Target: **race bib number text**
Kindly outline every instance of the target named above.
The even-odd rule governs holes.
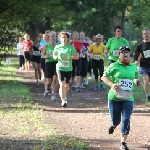
[[[53,51],[50,51],[49,54],[50,57],[53,57]]]
[[[69,61],[65,61],[63,60],[59,63],[60,67],[63,67],[68,68],[69,66]]]
[[[133,86],[133,81],[128,79],[120,79],[119,82],[120,87],[122,90],[126,90],[131,91]]]
[[[29,47],[24,47],[24,51],[29,51]]]
[[[143,51],[143,53],[145,58],[149,58],[150,56],[150,50],[145,50],[147,51]]]
[[[40,51],[33,51],[33,55],[38,56],[40,56],[40,54],[41,56]]]
[[[80,53],[80,57],[83,58],[85,58],[85,54],[84,53]]]
[[[113,50],[113,56],[118,56],[119,54],[119,50]]]
[[[94,55],[94,59],[96,60],[100,60],[100,55]]]

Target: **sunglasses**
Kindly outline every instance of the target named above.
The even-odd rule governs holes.
[[[120,52],[125,50],[129,50],[130,52],[130,48],[127,46],[122,46],[119,48]]]

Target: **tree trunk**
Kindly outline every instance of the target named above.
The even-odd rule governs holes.
[[[25,29],[26,33],[30,35],[30,39],[34,41],[37,33],[36,34],[36,30],[37,30],[35,26],[32,22],[28,22],[28,26],[29,26],[26,30]]]
[[[50,30],[51,29],[50,22],[50,18],[49,17],[45,17],[46,22],[45,23],[45,30]]]
[[[124,31],[125,19],[125,7],[122,12],[121,21],[121,25]]]

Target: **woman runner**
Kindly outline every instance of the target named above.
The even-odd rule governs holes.
[[[67,107],[67,98],[69,86],[69,80],[71,79],[72,67],[72,59],[77,59],[79,58],[75,49],[73,45],[68,44],[68,40],[69,36],[67,33],[62,31],[59,36],[60,38],[60,44],[55,46],[53,56],[54,59],[58,60],[58,62],[56,66],[57,67],[59,83],[60,85],[59,94],[61,98],[62,104],[61,102],[61,106],[64,108]]]
[[[126,46],[123,46],[119,48],[119,58],[116,63],[112,63],[104,73],[102,79],[104,83],[111,87],[111,88],[108,94],[108,105],[111,118],[111,125],[109,129],[109,134],[113,134],[113,133],[115,129],[120,123],[122,117],[121,137],[121,141],[120,150],[129,150],[126,143],[127,137],[129,133],[130,129],[130,119],[133,109],[134,103],[134,99],[132,91],[133,91],[133,82],[138,86],[143,86],[138,78],[138,72],[137,68],[135,64],[130,62],[130,48]]]
[[[56,44],[56,32],[52,31],[49,34],[49,41],[43,50],[43,54],[42,57],[45,58],[46,64],[45,62],[45,67],[46,83],[46,88],[44,93],[44,97],[46,97],[50,92],[50,88],[52,84],[52,90],[51,100],[57,100],[56,93],[57,88],[58,80],[56,72],[56,66],[57,60],[53,59],[53,54],[54,48]],[[52,83],[53,81],[53,86]]]
[[[41,65],[40,61],[41,63],[41,51],[39,50],[40,46],[39,40],[40,41],[39,37],[38,36],[33,44],[32,49],[33,49],[32,54],[32,61],[31,59],[33,67],[35,72],[35,76],[37,83],[37,85],[39,85],[38,78],[42,78],[40,77],[41,75],[41,70],[40,72]]]
[[[30,67],[30,52],[32,48],[32,42],[30,40],[30,36],[27,34],[25,34],[24,37],[24,41],[22,43],[22,49],[24,53],[25,59],[25,68],[26,72],[29,71]]]

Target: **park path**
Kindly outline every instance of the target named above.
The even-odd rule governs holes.
[[[38,107],[42,108],[47,116],[48,114],[52,122],[55,127],[56,132],[61,135],[66,136],[71,135],[78,138],[82,140],[90,143],[90,150],[118,150],[120,143],[120,126],[118,126],[113,135],[109,135],[108,132],[109,122],[110,120],[107,107],[107,90],[93,91],[93,83],[89,83],[89,84],[81,93],[69,92],[68,101],[68,106],[65,110],[60,107],[61,102],[59,96],[57,101],[50,101],[50,95],[45,98],[43,96],[44,88],[42,83],[38,86],[36,85],[34,77],[34,73],[32,69],[30,72],[18,72],[18,75],[22,77],[24,83],[29,87],[35,103],[38,103]],[[131,121],[131,131],[127,143],[131,150],[150,150],[150,108],[145,107],[135,102],[135,106]]]

